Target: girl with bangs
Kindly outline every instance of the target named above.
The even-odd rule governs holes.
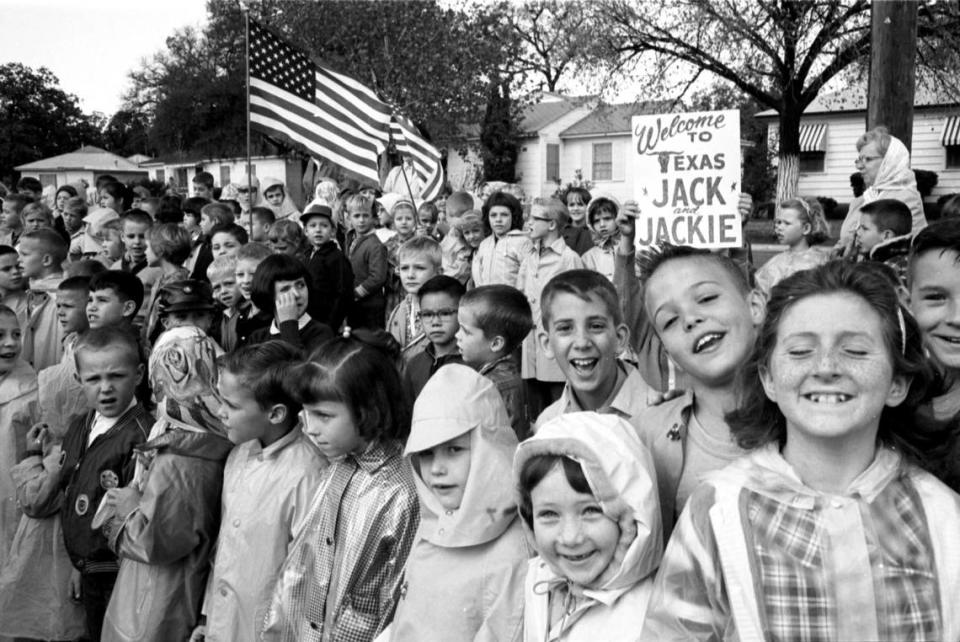
[[[960,616],[949,605],[960,590],[960,553],[954,539],[960,527],[960,498],[921,467],[935,435],[912,419],[931,379],[917,324],[900,305],[892,277],[873,265],[836,262],[791,275],[773,287],[753,359],[744,376],[740,407],[726,417],[735,438],[750,453],[707,479],[692,493],[661,563],[641,640],[960,640]]]
[[[374,639],[393,618],[403,568],[419,523],[419,504],[412,473],[402,458],[403,441],[410,430],[410,408],[404,397],[397,368],[384,366],[399,359],[399,347],[387,333],[358,331],[352,338],[336,338],[315,351],[308,362],[292,369],[285,385],[304,409],[304,431],[331,463],[281,570],[265,620],[264,640],[300,641],[319,640],[366,642]]]

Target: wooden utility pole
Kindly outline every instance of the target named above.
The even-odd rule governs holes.
[[[870,72],[869,77],[867,123],[868,129],[881,125],[886,126],[891,134],[902,141],[907,148],[911,149],[915,87],[915,60],[917,48],[917,17],[918,3],[914,0],[874,0],[872,6]]]

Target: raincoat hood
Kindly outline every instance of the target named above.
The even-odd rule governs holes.
[[[87,214],[83,219],[86,225],[86,231],[88,235],[95,239],[101,238],[104,227],[108,222],[119,218],[119,216],[113,209],[96,207],[90,209]]]
[[[267,207],[273,211],[278,219],[282,218],[286,218],[298,212],[296,207],[289,194],[286,184],[281,179],[266,177],[261,182],[261,187],[259,195],[259,206]],[[284,198],[279,206],[270,205],[265,196],[266,192],[273,187],[278,186],[283,189]]]
[[[866,188],[863,195],[864,201],[868,203],[883,197],[882,192],[892,190],[917,190],[914,172],[910,168],[910,152],[901,141],[895,137],[891,136],[887,151],[883,158],[873,185]]]
[[[600,201],[605,200],[612,202],[615,206],[618,213],[621,211],[622,206],[620,201],[610,193],[606,192],[598,192],[592,196],[587,206],[587,210],[589,214],[590,208]]]
[[[517,510],[510,474],[511,465],[517,446],[517,440],[501,397],[493,383],[467,366],[459,364],[450,364],[439,369],[428,381],[414,405],[411,433],[404,454],[409,456],[414,469],[414,478],[421,505],[420,537],[438,546],[447,547],[474,546],[496,539],[517,519]],[[471,436],[470,469],[461,504],[458,510],[446,510],[420,477],[417,453],[470,432]]]
[[[516,482],[525,463],[534,456],[548,454],[568,457],[581,465],[588,483],[606,516],[620,524],[621,539],[611,564],[618,564],[618,569],[604,581],[603,586],[582,590],[585,596],[609,603],[656,571],[662,556],[662,526],[653,458],[630,424],[618,416],[591,412],[577,412],[564,414],[542,425],[536,434],[519,446],[514,462],[514,478]],[[553,569],[558,580],[560,575]]]

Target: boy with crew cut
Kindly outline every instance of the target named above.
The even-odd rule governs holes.
[[[531,419],[517,353],[524,339],[534,327],[530,306],[522,292],[511,286],[498,284],[482,286],[468,292],[461,298],[458,313],[457,345],[464,363],[492,381],[503,399],[513,429],[520,442],[530,435]]]
[[[35,424],[27,434],[27,456],[14,469],[19,501],[28,516],[45,517],[60,511],[65,545],[76,570],[72,595],[81,601],[86,612],[88,639],[100,641],[103,617],[118,573],[119,563],[101,532],[92,527],[94,516],[107,490],[125,486],[133,480],[134,468],[133,449],[146,440],[153,418],[136,400],[135,391],[144,373],[136,335],[115,327],[90,330],[79,340],[75,350],[76,367],[88,409],[85,414],[75,417],[67,428]],[[51,438],[52,433],[64,435],[62,445]]]
[[[193,196],[198,198],[202,198],[210,201],[214,200],[214,178],[212,174],[206,171],[202,171],[196,173],[192,180]]]
[[[895,271],[904,290],[907,290],[907,274],[912,236],[912,214],[910,208],[901,201],[894,199],[880,199],[861,206],[861,216],[856,238],[857,245],[862,260],[882,262]]]
[[[62,266],[67,257],[68,246],[64,238],[54,230],[44,228],[25,233],[21,238],[19,250],[23,277],[29,281],[30,287],[27,297],[28,326],[24,336],[24,357],[38,371],[58,363],[62,355],[62,345],[63,335],[57,317],[54,297],[58,287],[64,276]]]
[[[236,349],[236,327],[235,323],[231,325],[231,321],[238,313],[238,308],[241,298],[235,275],[237,261],[235,257],[223,256],[214,260],[207,269],[207,278],[211,285],[214,300],[223,314],[216,317],[209,333],[227,353]]]
[[[286,391],[282,384],[289,365],[302,357],[299,351],[283,341],[272,340],[263,343],[244,347],[218,358],[219,376],[217,387],[221,402],[219,415],[235,447],[226,461],[222,499],[223,512],[213,571],[208,580],[202,610],[203,618],[192,639],[202,634],[207,642],[253,642],[260,639],[263,621],[261,607],[268,602],[280,567],[286,558],[295,527],[302,520],[328,462],[308,437],[303,434],[299,418],[301,407]]]
[[[517,288],[525,294],[530,304],[536,329],[542,329],[541,295],[547,282],[554,276],[566,271],[583,268],[583,262],[579,255],[567,245],[562,236],[562,231],[569,221],[569,212],[559,199],[536,199],[533,204],[527,226],[529,236],[532,242],[522,260],[517,276]],[[528,387],[528,399],[537,414],[557,399],[563,386],[564,374],[553,358],[546,353],[535,335],[531,334],[525,340],[522,347],[521,374]]]
[[[108,270],[92,276],[89,286],[89,295],[86,308],[87,317],[90,328],[98,328],[114,326],[121,326],[134,331],[134,319],[144,300],[144,288],[142,283],[135,275],[119,270]]]
[[[325,205],[319,204],[310,206],[300,217],[300,222],[304,227],[305,235],[311,246],[306,262],[306,266],[312,280],[315,294],[309,302],[309,310],[311,317],[337,331],[346,318],[352,303],[354,294],[353,289],[354,277],[351,263],[337,245],[336,238],[336,229],[331,208]]]
[[[437,275],[426,281],[418,290],[416,296],[418,300],[418,315],[421,321],[425,341],[423,350],[413,355],[407,355],[403,375],[403,382],[411,400],[415,400],[431,376],[442,366],[451,363],[462,363],[456,339],[458,328],[457,317],[460,300],[466,289],[457,279],[443,275]]]
[[[384,329],[386,315],[384,287],[387,281],[388,262],[386,249],[374,232],[373,198],[360,193],[348,196],[345,201],[345,206],[352,228],[346,239],[348,249],[346,254],[350,261],[354,276],[354,301],[348,316],[348,324],[353,328],[363,327],[375,329]]]
[[[60,283],[56,296],[57,317],[64,335],[63,346],[63,356],[60,362],[39,372],[38,377],[40,409],[42,421],[53,426],[66,427],[73,416],[84,412],[86,408],[82,387],[77,379],[76,361],[74,355],[77,343],[89,329],[86,308],[89,292],[90,277],[84,276],[68,277]]]
[[[252,301],[252,286],[255,274],[260,263],[272,254],[268,246],[259,243],[249,243],[239,248],[236,255],[236,269],[235,274],[237,287],[242,299],[237,304],[238,313],[228,322],[227,333],[231,336],[236,336],[236,347],[246,345],[249,341],[251,335],[258,330],[268,328],[273,320],[272,314],[258,309]]]
[[[387,329],[397,340],[409,358],[421,351],[427,341],[419,313],[420,309],[418,292],[427,281],[441,274],[442,253],[440,244],[427,236],[415,236],[401,245],[397,251],[397,270],[405,296],[391,313],[387,321]]]

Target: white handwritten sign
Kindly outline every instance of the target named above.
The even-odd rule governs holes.
[[[637,172],[634,182],[640,214],[637,220],[636,242],[639,248],[665,241],[674,244],[710,248],[740,247],[742,242],[741,219],[737,209],[741,176],[739,110],[723,111],[633,116],[632,127]]]

